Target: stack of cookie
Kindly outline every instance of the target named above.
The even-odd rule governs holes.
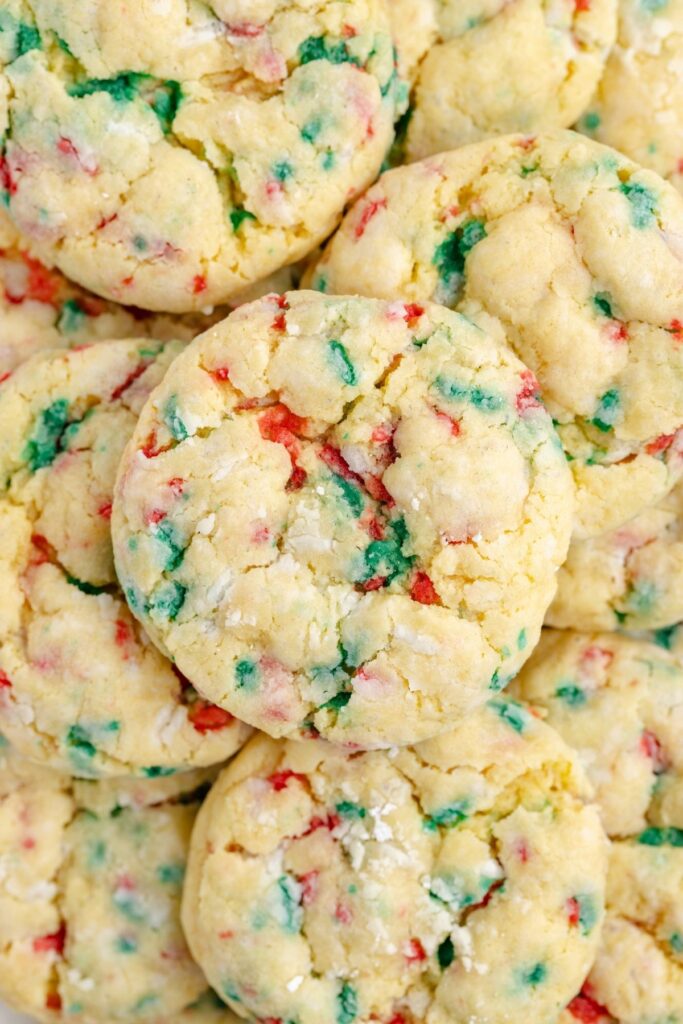
[[[0,999],[48,1024],[638,1024],[683,1024],[683,632],[683,212],[683,2],[675,0],[269,0],[0,0],[0,734]]]

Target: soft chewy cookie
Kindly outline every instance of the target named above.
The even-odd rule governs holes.
[[[111,342],[77,351],[38,353],[0,386],[0,576],[0,725],[12,742],[25,756],[87,776],[136,772],[153,775],[224,760],[245,740],[248,730],[223,710],[209,706],[155,649],[128,611],[114,573],[110,525],[113,484],[121,452],[133,430],[140,407],[182,345],[139,340]]]
[[[408,70],[420,51],[428,49],[417,71],[406,143],[406,157],[412,161],[498,133],[517,131],[529,132],[570,126],[586,108],[601,76],[616,33],[616,0],[560,0],[552,4],[537,0],[400,0],[393,15],[399,53],[405,53]],[[423,44],[430,27],[428,46]]]
[[[533,138],[508,135],[386,173],[349,213],[310,278],[315,288],[343,294],[354,292],[415,302],[434,298],[477,318],[490,314],[500,319],[517,354],[538,376],[546,403],[556,422],[578,490],[577,537],[592,536],[617,527],[669,492],[682,470],[683,369],[683,202],[671,186],[609,149],[571,132],[552,132]]]
[[[84,1022],[142,1021],[154,1024],[237,1024],[228,1009],[219,1010],[202,974],[191,958],[182,934],[179,917],[180,895],[193,820],[211,775],[196,770],[171,779],[81,783],[18,759],[5,745],[0,754],[0,999],[44,1022]]]
[[[647,510],[616,530],[592,539],[572,542],[567,560],[558,573],[558,591],[546,617],[547,624],[562,628],[613,630],[619,628],[631,630],[662,629],[683,620],[683,484],[679,483],[657,506]]]
[[[605,826],[612,839],[607,889],[607,918],[601,947],[590,975],[586,996],[623,1024],[651,1024],[656,1021],[683,1022],[683,750],[680,737],[683,726],[683,669],[679,660],[650,642],[611,635],[548,631],[515,685],[519,692],[547,712],[547,719],[576,750],[596,788]]]
[[[579,986],[595,954],[601,925],[606,845],[595,808],[584,804],[586,791],[571,754],[555,733],[517,704],[498,697],[454,732],[402,751],[346,755],[317,740],[302,744],[257,737],[219,778],[201,812],[193,835],[183,905],[183,921],[190,948],[212,984],[236,1012],[261,1019],[297,1020],[301,1024],[365,1024],[370,1021],[403,1021],[412,1024],[467,1024],[472,1021],[552,1021]]]
[[[579,123],[580,130],[622,151],[645,166],[655,170],[683,192],[683,78],[680,61],[683,50],[683,0],[619,0],[618,36],[595,95]]]
[[[329,0],[316,4],[294,0],[264,0],[255,5],[236,0],[145,2],[94,0],[86,8],[59,0],[10,0],[3,5],[0,39],[0,128],[5,138],[1,177],[11,215],[37,251],[82,284],[111,299],[152,309],[182,312],[227,301],[236,291],[310,252],[332,230],[349,196],[373,180],[391,141],[398,87],[385,0]]]
[[[506,683],[536,644],[542,618],[555,589],[555,570],[565,557],[572,512],[571,480],[549,418],[537,399],[535,379],[506,347],[459,315],[441,308],[295,292],[244,306],[186,348],[149,399],[121,462],[112,522],[118,569],[131,608],[155,640],[206,698],[272,735],[296,735],[302,728],[339,742],[367,745],[413,742],[445,730]]]

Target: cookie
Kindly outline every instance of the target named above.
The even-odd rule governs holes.
[[[571,480],[549,418],[536,399],[534,378],[506,347],[458,314],[436,307],[293,292],[242,307],[189,345],[147,402],[120,466],[112,522],[118,572],[134,614],[205,698],[274,736],[319,733],[334,742],[368,745],[404,744],[444,731],[506,684],[533,648],[555,587],[555,570],[565,557],[572,512]]]
[[[683,396],[683,202],[672,187],[615,152],[571,132],[549,132],[534,138],[508,135],[386,173],[352,209],[307,281],[320,290],[343,294],[356,291],[383,298],[401,296],[406,302],[441,301],[485,322],[487,313],[501,319],[513,349],[537,376],[566,451],[579,495],[575,536],[583,538],[614,529],[665,497],[682,473]]]
[[[680,67],[680,55],[683,50],[683,2],[678,0],[619,0],[618,35],[596,93],[578,124],[580,130],[620,150],[639,163],[656,171],[683,192],[683,78]]]
[[[548,631],[513,687],[546,712],[547,720],[576,750],[594,784],[606,829],[612,840],[607,887],[607,918],[600,950],[589,977],[587,996],[621,1024],[645,1024],[665,1020],[675,1024],[683,1019],[683,751],[680,740],[683,723],[683,668],[678,658],[650,642],[607,634]]]
[[[0,45],[0,129],[5,134],[1,181],[12,218],[31,242],[37,256],[55,264],[73,280],[112,300],[155,310],[183,312],[227,302],[235,292],[311,252],[333,229],[349,197],[373,181],[391,141],[399,87],[384,0],[326,0],[314,6],[289,0],[268,0],[255,6],[231,0],[131,4],[93,0],[84,18],[81,4],[48,0],[9,0],[3,6]]]
[[[578,988],[595,954],[601,924],[606,844],[595,807],[585,805],[586,787],[567,746],[521,705],[497,697],[457,730],[409,749],[348,755],[316,740],[304,744],[258,736],[220,776],[200,814],[193,834],[183,901],[183,922],[190,948],[215,988],[240,1015],[321,1024],[401,1020],[415,1024],[504,1020],[510,1024],[553,1019]]]
[[[420,64],[412,97],[406,144],[406,157],[410,162],[500,133],[521,131],[526,133],[569,127],[586,108],[599,81],[616,34],[616,0],[561,0],[550,5],[538,0],[448,0],[439,3],[402,0],[394,19],[406,28],[397,34],[398,53],[409,30],[406,20],[417,25],[407,49],[409,58],[422,43],[423,24],[432,16],[431,42]],[[415,19],[410,18],[410,7],[427,9]]]
[[[41,1021],[108,1022],[133,1020],[159,1024],[236,1024],[236,1019],[227,1009],[219,1010],[202,974],[190,957],[179,923],[180,895],[193,820],[212,774],[205,770],[161,780],[119,780],[97,783],[83,783],[25,762],[5,746],[0,752],[0,937],[0,998]]]
[[[126,308],[104,300],[67,280],[59,271],[48,268],[32,256],[4,210],[0,207],[0,380],[24,360],[42,349],[69,348],[98,341],[146,336],[164,340],[190,340],[229,312],[228,306],[209,315],[197,313],[173,317]],[[273,291],[294,287],[300,268],[287,266],[263,281],[233,296],[231,305],[237,305]]]
[[[558,573],[558,590],[546,617],[547,624],[561,628],[612,630],[621,628],[629,630],[663,629],[683,620],[683,485],[679,483],[670,494],[658,504],[616,530],[593,539],[572,542],[567,560]]]
[[[140,407],[182,345],[144,340],[111,342],[74,351],[40,353],[17,369],[0,387],[0,567],[3,586],[0,596],[0,728],[24,756],[88,777],[136,772],[151,776],[225,760],[244,740],[250,731],[224,711],[208,705],[158,652],[129,613],[114,572],[110,525],[114,479],[121,452],[133,430]]]

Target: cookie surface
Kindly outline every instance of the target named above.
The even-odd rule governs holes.
[[[419,66],[411,104],[412,111],[406,139],[406,159],[413,161],[479,140],[485,136],[518,131],[527,133],[570,126],[586,108],[601,76],[616,33],[616,0],[594,0],[590,3],[561,0],[550,5],[538,0],[443,0],[417,4],[402,0],[392,20],[405,28],[397,34],[398,49],[411,57],[422,41],[426,13],[411,19],[410,6],[429,10],[433,26],[429,48]],[[406,36],[411,43],[401,45]],[[411,34],[408,27],[416,22]]]
[[[307,281],[320,290],[345,294],[356,291],[383,298],[399,296],[409,302],[442,301],[477,319],[488,313],[501,319],[511,346],[536,375],[566,451],[578,493],[576,537],[593,536],[617,527],[668,493],[683,469],[679,431],[683,418],[683,202],[672,187],[615,152],[571,132],[549,132],[534,138],[511,136],[487,141],[386,173],[352,209]]]
[[[136,1020],[156,1024],[235,1024],[236,1018],[226,1009],[219,1011],[207,990],[206,980],[190,956],[182,934],[179,917],[180,894],[192,825],[203,793],[213,776],[209,771],[195,771],[170,779],[83,783],[27,763],[3,746],[0,750],[0,859],[3,869],[0,884],[0,997],[17,1009],[45,1021],[102,1022]]]
[[[584,630],[612,630],[620,628],[631,630],[662,629],[683,621],[683,485],[679,484],[657,506],[644,512],[615,531],[584,541],[574,541],[570,546],[567,560],[558,572],[558,590],[546,617],[546,623],[551,626]]]
[[[201,4],[180,0],[163,3],[95,0],[86,11],[63,0],[9,0],[3,6],[0,40],[0,128],[6,137],[1,180],[12,217],[37,251],[75,280],[114,301],[170,312],[196,310],[228,301],[236,291],[307,254],[330,233],[350,196],[372,182],[391,141],[399,86],[384,0],[329,0],[317,5],[291,0],[268,0],[254,7],[230,0]]]
[[[114,573],[110,526],[113,485],[119,459],[145,399],[182,345],[148,340],[110,342],[77,351],[40,353],[16,370],[0,387],[0,517],[2,588],[0,596],[0,723],[8,738],[25,756],[85,776],[139,772],[149,775],[225,760],[244,740],[249,731],[224,711],[208,706],[158,652],[129,613]]]
[[[612,839],[607,888],[607,917],[600,950],[589,977],[588,996],[622,1024],[643,1024],[665,1020],[676,1024],[683,1019],[683,757],[680,739],[683,722],[683,668],[678,658],[650,642],[611,635],[547,631],[513,688],[547,713],[547,720],[576,750],[594,784],[606,829]]]
[[[518,704],[499,697],[477,712],[457,731],[402,751],[347,755],[317,740],[302,744],[257,737],[219,778],[202,811],[193,836],[183,903],[183,922],[191,950],[217,991],[240,1014],[318,1024],[402,1019],[413,1024],[450,1024],[474,1020],[551,1021],[579,986],[594,955],[601,923],[606,844],[595,807],[584,804],[585,788],[568,749],[555,734]]]
[[[296,292],[244,306],[184,350],[146,405],[119,469],[112,523],[119,574],[133,611],[203,696],[274,736],[317,732],[337,742],[367,745],[413,742],[445,730],[506,683],[533,647],[565,553],[572,512],[571,480],[549,418],[534,397],[534,380],[510,350],[457,314],[444,309]]]
[[[620,150],[644,166],[654,169],[683,193],[683,79],[680,66],[680,55],[683,50],[683,2],[679,0],[655,0],[649,3],[638,0],[619,0],[618,36],[595,95],[578,124],[580,130]]]

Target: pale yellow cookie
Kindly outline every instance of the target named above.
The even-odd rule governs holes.
[[[356,203],[306,281],[320,290],[340,294],[359,293],[414,302],[431,299],[452,305],[486,325],[488,315],[499,319],[514,350],[536,375],[566,452],[578,491],[576,537],[594,536],[617,527],[667,495],[683,470],[683,324],[683,200],[669,184],[612,150],[572,132],[549,132],[534,138],[508,135],[388,172]]]
[[[417,71],[406,141],[406,157],[410,162],[496,134],[517,131],[530,133],[548,129],[569,127],[585,109],[599,81],[616,34],[616,0],[557,0],[553,4],[538,0],[437,0],[400,0],[393,20],[398,24],[397,43],[400,52],[405,47],[409,61],[424,49],[423,35],[431,28],[429,47]],[[411,22],[415,21],[415,33],[410,35]],[[412,19],[411,8],[421,11]]]
[[[0,128],[4,141],[0,185],[11,215],[39,257],[54,263],[71,278],[109,299],[150,309],[179,313],[227,302],[241,289],[312,251],[333,229],[348,199],[371,183],[392,140],[393,123],[405,90],[398,83],[385,0],[258,0],[213,0],[204,4],[191,0],[92,0],[85,7],[76,0],[6,0],[0,13]]]
[[[118,571],[131,608],[154,639],[206,698],[274,736],[317,732],[337,742],[367,746],[412,742],[443,732],[505,685],[532,650],[555,587],[555,571],[565,558],[572,513],[571,479],[549,417],[537,400],[534,377],[498,339],[447,309],[296,292],[246,305],[192,343],[176,360],[145,406],[119,471],[112,522]]]
[[[180,926],[179,903],[191,828],[202,796],[212,777],[208,771],[193,771],[172,779],[82,783],[32,765],[15,755],[3,742],[0,752],[0,999],[47,1024],[69,1021],[85,1024],[111,1024],[116,1021],[142,1021],[146,1024],[236,1024],[236,1018],[225,1008],[221,1011],[202,974],[189,955]]]
[[[295,1020],[302,1024],[366,1024],[371,1021],[440,1024],[498,1021],[514,1024],[553,1020],[579,986],[594,957],[601,929],[606,844],[595,806],[586,806],[586,781],[560,738],[519,704],[498,698],[477,712],[455,732],[405,750],[346,755],[321,742],[295,743],[257,737],[219,778],[202,809],[193,836],[183,903],[183,922],[191,950],[218,992],[237,1013],[263,1020]]]
[[[618,35],[596,93],[578,124],[580,130],[620,150],[644,166],[655,170],[683,192],[683,66],[681,62],[683,51],[683,0],[619,0]]]
[[[113,484],[120,455],[134,428],[142,404],[182,345],[146,340],[109,342],[79,350],[40,353],[21,366],[0,387],[0,538],[0,726],[17,749],[30,758],[88,777],[133,773],[152,776],[224,760],[245,740],[249,730],[221,709],[210,706],[159,653],[129,613],[114,572],[110,527]]]
[[[547,719],[576,750],[594,784],[607,833],[612,837],[607,889],[607,918],[601,946],[581,1001],[574,1004],[570,1017],[586,1022],[603,1020],[602,1011],[622,1024],[678,1023],[683,1020],[683,744],[683,667],[678,657],[645,640],[634,640],[614,635],[548,631],[512,688],[546,712]]]

